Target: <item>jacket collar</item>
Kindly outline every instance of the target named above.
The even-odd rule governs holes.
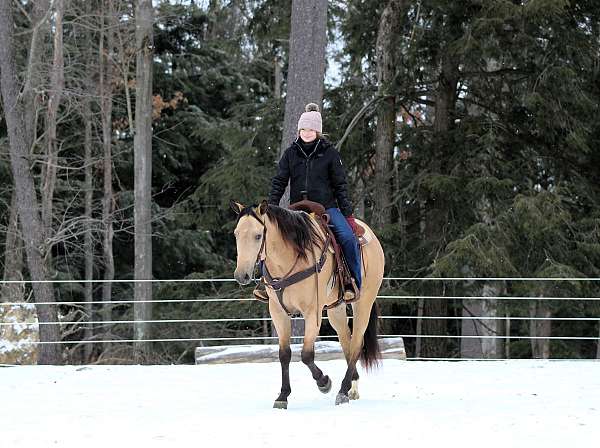
[[[327,148],[327,141],[320,137],[317,142],[316,146],[313,152],[310,156],[311,158],[318,153],[323,153]],[[292,144],[292,145],[301,156],[308,159],[309,157],[305,152],[299,142],[300,137],[297,137]]]

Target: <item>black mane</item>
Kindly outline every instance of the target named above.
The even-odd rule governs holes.
[[[295,211],[272,205],[268,205],[266,209],[266,214],[268,218],[276,223],[283,239],[291,244],[301,257],[306,260],[314,244],[323,249],[324,241],[317,229],[316,224],[313,220],[307,213],[300,211]],[[238,220],[244,216],[256,216],[254,211],[257,206],[248,206],[241,210],[238,216]]]
[[[283,239],[291,244],[294,248],[304,259],[308,259],[308,255],[315,245],[322,248],[323,241],[317,229],[315,222],[307,213],[300,211],[294,211],[272,205],[268,205],[266,214],[269,219],[276,222]]]

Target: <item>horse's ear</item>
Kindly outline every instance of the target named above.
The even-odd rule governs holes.
[[[258,207],[258,214],[261,215],[265,214],[268,206],[268,204],[267,200],[263,200]]]
[[[230,200],[230,206],[233,211],[238,215],[245,207],[241,204],[234,201],[235,200]]]

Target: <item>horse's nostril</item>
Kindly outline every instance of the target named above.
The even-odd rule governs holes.
[[[244,278],[245,281],[248,282],[250,281],[250,277],[247,273]]]

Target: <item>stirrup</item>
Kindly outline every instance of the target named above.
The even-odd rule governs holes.
[[[350,284],[345,285],[344,288],[343,299],[346,304],[354,302],[360,299],[360,291],[358,287],[357,287],[354,279],[352,279],[352,283]]]
[[[253,293],[255,299],[263,303],[268,303],[269,301],[269,297],[267,293],[265,283],[261,280],[260,282],[254,290]]]
[[[356,296],[354,291],[350,288],[344,290],[344,294],[343,298],[346,303],[348,303],[352,302],[356,300]]]

